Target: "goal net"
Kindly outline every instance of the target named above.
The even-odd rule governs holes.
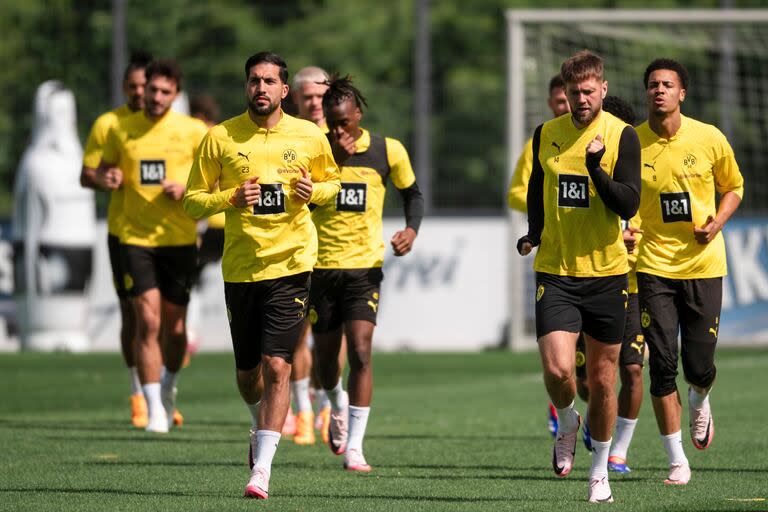
[[[739,214],[768,214],[768,93],[768,10],[508,10],[507,14],[508,100],[508,178],[511,174],[525,142],[537,125],[552,117],[547,105],[549,79],[557,73],[563,60],[579,50],[588,49],[605,58],[605,76],[610,94],[621,97],[634,106],[638,125],[646,119],[645,92],[642,81],[645,68],[654,58],[667,57],[681,61],[689,70],[690,82],[683,110],[685,115],[716,125],[725,133],[734,150],[747,186]],[[530,348],[535,342],[533,299],[534,278],[532,270],[533,256],[519,258],[514,247],[516,240],[528,229],[524,215],[511,211],[509,227],[509,279],[508,288],[510,313],[509,340],[513,349]]]

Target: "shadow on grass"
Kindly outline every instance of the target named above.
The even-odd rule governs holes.
[[[200,437],[180,436],[161,434],[152,434],[139,432],[134,436],[92,436],[88,437],[88,442],[116,442],[139,443],[170,443],[183,444],[196,443],[219,444],[240,444],[244,441],[240,439],[233,439]],[[41,435],[41,439],[57,441],[70,441],[82,439],[82,436],[65,436]],[[245,442],[247,447],[247,439]]]
[[[480,442],[485,443],[489,441],[540,441],[543,439],[541,435],[536,435],[524,436],[487,434],[477,435],[460,435],[433,433],[427,434],[367,434],[365,439],[400,440],[450,440]]]
[[[103,420],[91,421],[87,423],[81,422],[62,421],[40,420],[32,420],[26,421],[3,419],[0,418],[0,428],[27,430],[69,430],[92,431],[102,432],[110,430],[130,430],[129,421],[107,420]]]
[[[0,487],[0,493],[31,493],[68,494],[103,494],[116,495],[155,496],[182,497],[198,497],[225,498],[230,496],[220,493],[200,492],[170,491],[148,490],[144,491],[140,490],[132,490],[123,488],[118,489],[98,487],[94,488],[66,488],[44,487]]]

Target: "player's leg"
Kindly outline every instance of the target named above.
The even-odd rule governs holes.
[[[627,464],[627,454],[638,419],[643,396],[643,367],[645,351],[645,345],[640,324],[639,297],[634,293],[629,295],[626,313],[625,333],[619,358],[619,370],[621,385],[618,400],[618,415],[616,421],[616,429],[608,461],[609,470],[622,473],[627,473],[631,471]]]
[[[587,404],[589,401],[589,388],[587,378],[586,349],[586,344],[583,331],[578,336],[576,351],[576,387],[578,396]],[[588,413],[585,413],[582,423],[582,438],[585,448],[590,452],[592,451],[591,440],[591,436],[588,424]]]
[[[315,444],[314,423],[314,414],[310,398],[310,373],[312,365],[312,356],[308,345],[309,329],[309,322],[304,323],[293,359],[290,387],[296,410],[296,418],[294,442],[301,445]]]
[[[704,450],[710,445],[714,436],[714,423],[709,400],[709,393],[715,379],[716,373],[714,359],[719,327],[719,321],[722,299],[722,278],[684,280],[685,298],[680,311],[681,329],[681,358],[685,377],[690,386],[688,396],[690,431],[692,442],[697,449]]]
[[[575,408],[576,384],[575,379],[575,359],[577,338],[581,328],[581,316],[577,306],[578,298],[574,293],[574,279],[542,273],[537,273],[536,310],[536,329],[545,385],[551,401],[557,410],[558,420],[558,432],[553,446],[552,466],[557,475],[563,477],[568,475],[572,469],[575,452],[575,446],[581,419]]]
[[[679,324],[677,308],[677,281],[638,272],[638,280],[642,329],[645,341],[649,349],[650,395],[661,439],[668,457],[670,472],[664,483],[674,485],[686,485],[690,478],[690,466],[683,449],[681,433],[681,405],[676,383],[678,360],[678,350],[677,339]]]
[[[313,271],[312,284],[310,295],[310,319],[314,341],[315,359],[314,357],[315,370],[320,384],[325,391],[331,405],[328,429],[328,445],[335,454],[339,455],[345,451],[348,437],[348,396],[342,385],[339,355],[342,337],[342,321],[339,298],[342,271],[321,269]]]
[[[317,416],[315,422],[315,428],[321,432],[322,439],[323,443],[328,444],[328,429],[330,424],[331,402],[321,384],[313,362],[312,377],[312,384],[316,389]],[[347,353],[347,345],[346,336],[342,334],[338,358],[339,373],[342,374],[346,363]],[[313,359],[317,358],[314,344],[312,349]]]
[[[133,425],[138,428],[146,427],[148,420],[146,402],[143,394],[136,364],[136,322],[133,308],[125,286],[124,272],[121,258],[119,238],[113,235],[108,235],[108,250],[114,286],[118,297],[121,323],[120,334],[121,353],[129,372],[130,386],[131,420]]]

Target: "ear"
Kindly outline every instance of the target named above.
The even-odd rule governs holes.
[[[603,100],[606,97],[608,89],[608,83],[607,81],[603,81],[602,86],[602,93],[601,95]]]
[[[680,100],[681,104],[685,99],[686,95],[686,89],[681,89],[680,92]]]
[[[281,99],[285,99],[289,92],[289,85],[287,84],[283,84],[282,87],[281,95]]]

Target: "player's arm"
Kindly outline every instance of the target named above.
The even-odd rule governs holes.
[[[101,119],[97,119],[92,127],[87,140],[83,155],[83,163],[80,175],[80,183],[82,187],[109,191],[114,189],[108,187],[106,177],[104,173],[99,173],[98,169],[102,159],[103,152],[103,148],[106,142],[106,134],[109,131],[101,124]]]
[[[598,194],[608,208],[617,214],[623,219],[629,219],[636,214],[640,204],[641,168],[640,144],[638,136],[632,127],[626,126],[622,132],[619,143],[618,157],[613,172],[613,178],[600,168],[600,161],[605,151],[600,134],[587,146],[586,166],[592,181]]]
[[[119,137],[115,129],[110,129],[107,135],[103,148],[101,160],[93,175],[98,182],[103,184],[105,190],[113,191],[118,189],[122,185],[124,177],[122,170],[117,166],[120,159],[121,145]]]
[[[519,239],[517,243],[517,250],[522,255],[527,255],[532,249],[540,244],[544,223],[544,211],[543,196],[544,174],[539,157],[540,137],[543,124],[539,125],[534,132],[532,146],[533,164],[526,197],[527,203],[528,225],[528,233]]]
[[[411,251],[419,230],[424,214],[424,201],[423,196],[416,182],[416,178],[412,168],[408,154],[403,145],[395,139],[385,138],[388,162],[390,167],[390,178],[402,197],[406,227],[402,230],[397,231],[390,240],[395,256],[402,256]]]
[[[311,181],[311,189],[308,201],[315,205],[323,205],[334,201],[341,187],[340,178],[340,173],[333,156],[330,145],[325,135],[320,134],[317,138],[318,147],[318,151],[316,155],[311,161],[308,177]]]
[[[723,134],[718,134],[719,142],[715,145],[716,159],[713,168],[716,189],[720,196],[719,206],[715,216],[709,216],[703,227],[694,226],[694,235],[697,241],[703,244],[711,242],[726,224],[738,208],[742,199],[744,187],[744,181],[730,146]]]
[[[255,192],[251,193],[252,183],[258,187],[255,181],[249,180],[238,188],[219,191],[217,187],[221,174],[221,165],[219,157],[220,148],[208,133],[205,137],[196,151],[188,178],[182,204],[184,211],[191,217],[195,219],[202,219],[234,207],[247,207],[247,199],[240,204],[238,196],[255,195]]]
[[[510,208],[526,213],[527,208],[527,201],[526,201],[528,185],[532,169],[533,160],[532,145],[532,141],[530,138],[526,143],[516,165],[508,192],[507,200]]]

